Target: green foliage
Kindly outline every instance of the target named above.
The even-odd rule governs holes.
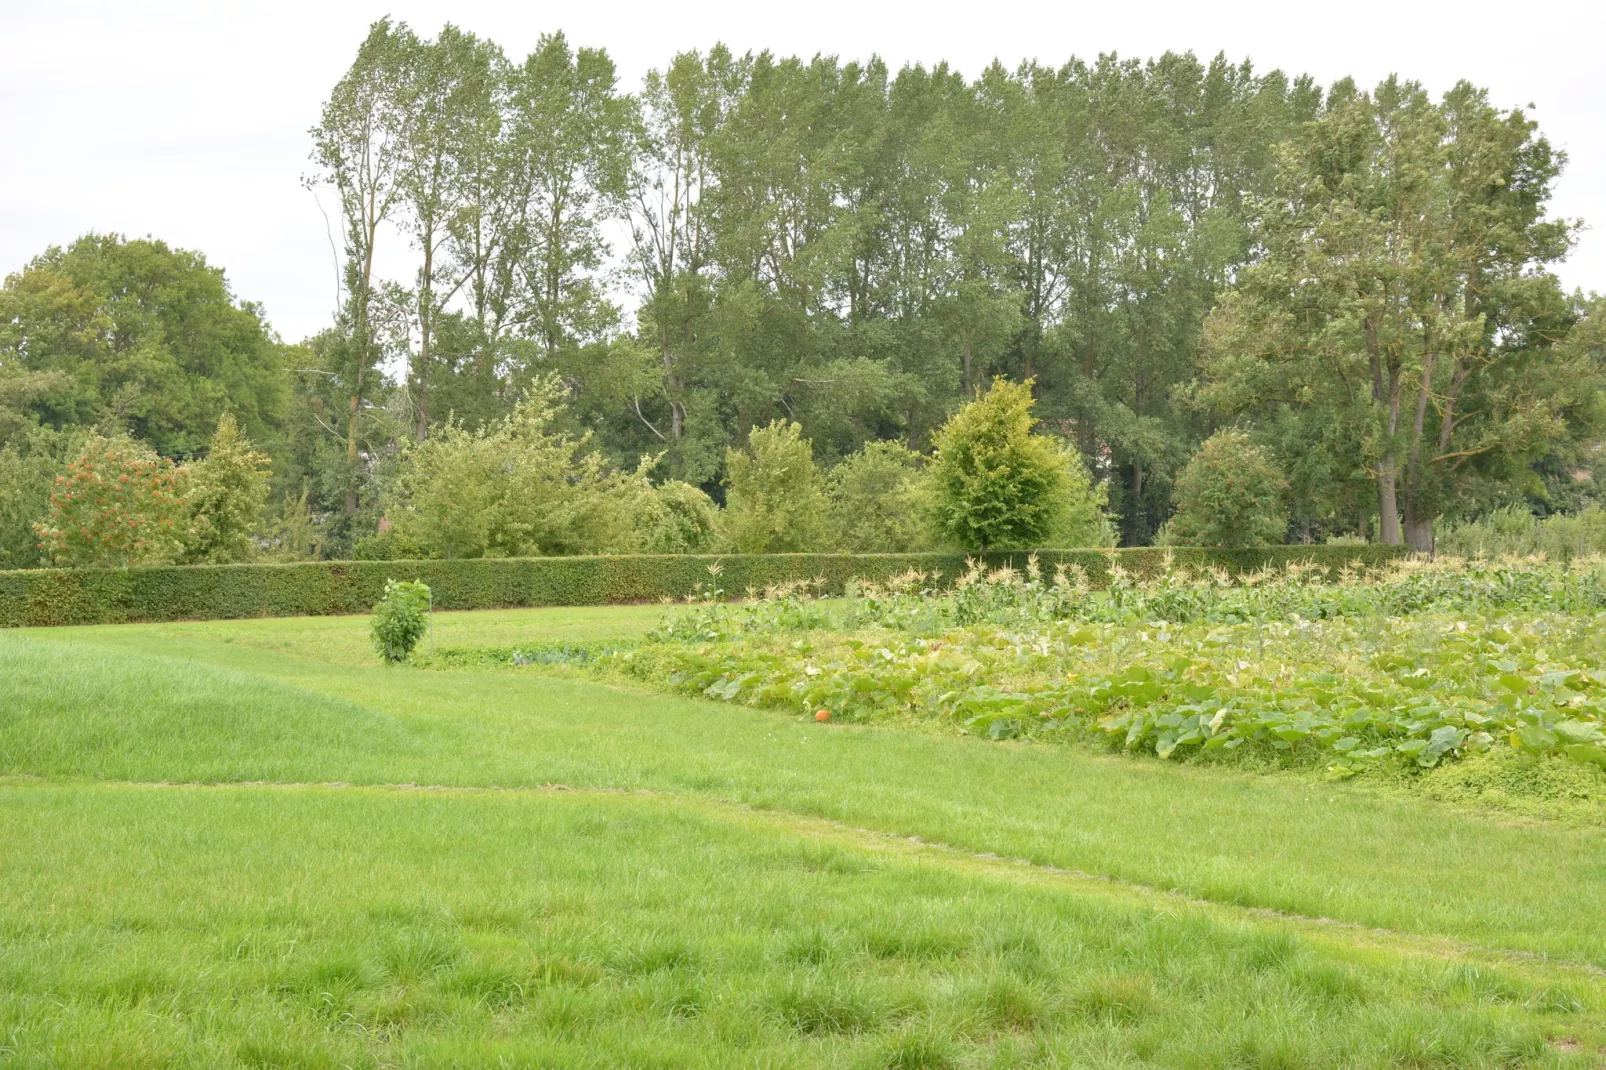
[[[495,647],[440,648],[415,660],[423,668],[480,668],[490,666],[506,666],[511,667],[568,665],[583,666],[614,653],[613,647],[603,645],[557,643],[528,643],[517,646]]]
[[[284,496],[280,515],[269,524],[265,540],[268,547],[264,556],[271,560],[284,562],[316,559],[322,556],[323,543],[322,534],[309,505],[307,489],[304,485],[299,497],[293,498],[288,494]]]
[[[682,55],[648,78],[642,102],[646,127],[634,214],[635,266],[649,298],[641,312],[640,337],[657,359],[652,382],[630,399],[638,417],[617,423],[643,450],[670,444],[670,465],[685,477],[741,425],[783,416],[800,421],[822,459],[853,452],[876,437],[926,443],[935,427],[994,375],[1038,379],[1044,416],[1075,423],[1083,451],[1097,450],[1128,521],[1128,541],[1143,542],[1165,508],[1170,475],[1196,440],[1187,409],[1172,400],[1193,375],[1199,325],[1220,283],[1246,255],[1245,202],[1268,189],[1270,150],[1318,111],[1323,94],[1306,79],[1254,74],[1248,66],[1167,53],[1149,63],[1102,61],[990,69],[974,80],[918,65],[896,75],[877,64],[736,55],[717,49]]]
[[[1032,386],[996,379],[987,393],[958,411],[935,435],[936,453],[931,466],[936,525],[942,536],[965,550],[1018,549],[1055,542],[1071,545],[1103,546],[1109,542],[1109,525],[1102,512],[1102,490],[1093,486],[1073,447],[1046,436],[1032,434]]]
[[[1547,268],[1567,255],[1576,225],[1545,214],[1562,160],[1522,111],[1496,109],[1485,92],[1463,82],[1434,102],[1420,84],[1390,77],[1368,94],[1345,82],[1335,86],[1320,117],[1276,152],[1275,193],[1258,202],[1255,239],[1261,252],[1213,312],[1205,330],[1200,398],[1220,411],[1248,416],[1295,466],[1295,490],[1314,519],[1333,522],[1371,491],[1381,541],[1431,551],[1434,521],[1457,501],[1495,487],[1538,483],[1535,466],[1572,460],[1601,430],[1601,367],[1586,344],[1573,344],[1571,329],[1583,310]]]
[[[610,248],[599,224],[618,209],[630,178],[634,101],[618,91],[615,65],[604,49],[572,47],[561,33],[543,34],[523,64],[507,72],[507,104],[503,166],[523,196],[512,208],[520,225],[509,229],[512,237],[523,232],[521,247],[502,251],[503,264],[516,264],[543,280],[541,285],[509,293],[512,315],[533,323],[532,337],[550,360],[574,354],[581,344],[603,337],[619,312],[605,298],[600,273]]]
[[[182,471],[141,444],[123,436],[111,439],[93,435],[63,473],[56,477],[46,516],[35,524],[43,555],[60,567],[126,566],[170,562],[181,548],[184,511]]]
[[[661,453],[666,475],[707,487],[721,478],[721,458],[751,430],[777,418],[799,421],[822,464],[881,439],[927,444],[935,427],[993,375],[1036,380],[1046,416],[1073,426],[1122,513],[1125,541],[1142,544],[1168,510],[1170,478],[1198,437],[1177,389],[1193,379],[1201,323],[1221,284],[1247,256],[1249,205],[1272,188],[1272,150],[1320,113],[1324,94],[1307,79],[1169,53],[1152,61],[1036,64],[966,80],[939,66],[893,74],[879,64],[734,54],[724,46],[673,56],[628,97],[607,54],[546,35],[522,62],[450,26],[426,40],[407,26],[380,20],[330,94],[314,136],[323,178],[338,192],[349,265],[371,264],[368,244],[392,222],[412,239],[405,348],[420,430],[454,410],[473,427],[534,369],[560,368],[601,447],[614,459]],[[354,352],[375,353],[384,287],[366,276],[350,279],[344,325]],[[630,246],[623,261],[644,298],[632,323],[607,298],[610,221],[627,214]],[[370,403],[378,376],[340,373],[351,395]]]
[[[802,437],[799,424],[778,420],[765,427],[752,430],[746,449],[727,452],[728,492],[723,521],[727,537],[739,553],[778,553],[815,551],[825,543],[827,502],[824,485],[813,458],[811,443]]]
[[[754,619],[738,622],[730,612],[662,627],[652,637],[662,648],[618,659],[621,665],[707,697],[860,719],[914,715],[939,719],[995,740],[1064,732],[1158,755],[1247,756],[1251,762],[1318,764],[1346,776],[1385,762],[1417,770],[1499,746],[1568,759],[1606,771],[1606,624],[1606,563],[1568,569],[1541,563],[1405,564],[1373,576],[1346,570],[1336,578],[1309,564],[1233,580],[1224,574],[1169,572],[1150,582],[1118,573],[1106,594],[1095,596],[1082,577],[1062,568],[1049,585],[1033,560],[1025,570],[974,568],[948,592],[934,589],[917,573],[872,590],[848,614],[870,630],[818,634],[831,620],[772,599],[745,610]],[[799,628],[814,633],[800,642],[777,638]]]
[[[375,23],[325,101],[310,138],[343,266],[337,322],[299,346],[284,347],[196,253],[95,234],[36,258],[0,289],[0,450],[34,430],[124,429],[172,459],[198,454],[225,408],[273,459],[273,500],[305,490],[324,553],[344,558],[408,509],[397,445],[478,433],[504,420],[531,380],[559,374],[571,411],[548,430],[589,439],[612,471],[654,455],[654,478],[714,489],[752,429],[795,420],[822,470],[881,441],[928,453],[935,430],[995,377],[1030,383],[1044,428],[1075,443],[1098,483],[1086,496],[1074,471],[1065,523],[1024,533],[982,531],[950,511],[943,542],[955,546],[1104,545],[1113,535],[1097,513],[1118,515],[1122,543],[1143,546],[1173,511],[1175,478],[1206,433],[1229,415],[1285,466],[1292,537],[1301,543],[1362,531],[1429,550],[1437,517],[1471,516],[1519,500],[1554,513],[1590,504],[1595,443],[1606,420],[1603,305],[1563,292],[1551,270],[1577,232],[1548,213],[1563,159],[1525,116],[1462,84],[1437,99],[1399,79],[1370,91],[1188,54],[991,68],[968,79],[948,69],[708,51],[674,55],[632,95],[607,53],[546,34],[522,57],[451,25],[431,36],[388,18]],[[597,507],[520,516],[504,501],[467,500],[462,516],[432,506],[360,553],[451,556],[704,547],[700,504],[679,488],[672,504],[639,494],[640,519],[605,494]],[[906,515],[843,484],[837,497],[884,507],[830,509],[838,531],[747,515],[742,548],[910,548],[923,542]],[[640,306],[619,305],[614,270],[626,272]],[[465,449],[452,461],[465,476],[484,466]]]
[[[1601,638],[1582,618],[1492,616],[1472,623],[1429,617],[1396,624],[1385,640],[1368,642],[1368,620],[1334,621],[1300,635],[1284,623],[1240,628],[1212,636],[1181,629],[1166,652],[1168,663],[1085,677],[1070,703],[1081,717],[1096,717],[1096,730],[1124,747],[1151,749],[1163,758],[1194,749],[1236,748],[1247,744],[1268,756],[1322,763],[1334,774],[1351,774],[1385,759],[1420,769],[1499,746],[1562,756],[1606,769],[1606,724],[1593,697],[1582,697],[1600,668],[1586,649]],[[1276,665],[1259,655],[1224,664],[1224,646],[1272,643]],[[1333,656],[1336,648],[1359,645],[1370,656],[1364,661]],[[1531,656],[1536,648],[1560,664],[1581,666],[1557,671]]]
[[[1595,763],[1574,761],[1559,751],[1541,755],[1519,747],[1498,747],[1452,762],[1442,763],[1421,779],[1421,791],[1428,797],[1470,809],[1484,810],[1493,807],[1538,816],[1578,816],[1587,819],[1606,796],[1606,769]]]
[[[1177,511],[1170,521],[1168,536],[1175,544],[1210,546],[1257,546],[1280,543],[1287,529],[1287,515],[1281,500],[1288,484],[1273,461],[1239,429],[1231,428],[1219,431],[1207,440],[1175,479]]]
[[[1606,509],[1592,505],[1575,514],[1556,514],[1540,519],[1524,507],[1507,506],[1475,519],[1444,524],[1436,534],[1436,545],[1439,552],[1461,556],[1489,555],[1493,556],[1542,554],[1555,561],[1606,554]]]
[[[410,187],[410,133],[421,117],[412,113],[420,42],[410,28],[384,17],[371,26],[352,64],[332,90],[311,133],[318,178],[334,190],[344,254],[340,306],[335,325],[310,342],[316,358],[304,409],[315,429],[340,434],[344,448],[339,454],[315,431],[320,466],[331,482],[329,499],[338,501],[348,546],[353,521],[361,509],[361,456],[387,385],[380,368],[387,351],[408,348],[411,317],[398,308],[411,303],[406,292],[374,275],[379,240],[402,203],[403,190]],[[436,241],[425,242],[429,255],[436,253]],[[435,273],[427,267],[419,273],[428,281]]]
[[[701,554],[717,549],[721,543],[719,509],[709,496],[699,488],[675,479],[653,485],[643,470],[621,481],[613,493],[617,516],[612,544],[604,548],[613,552],[659,554]]]
[[[733,605],[719,601],[725,592],[717,584],[724,569],[714,565],[710,571],[716,585],[703,588],[689,600],[698,603],[695,610],[673,614],[665,619],[650,635],[656,641],[707,642],[727,641],[743,635],[804,631],[828,626],[834,621],[813,598],[824,585],[823,578],[771,584],[762,591],[749,590],[747,601]]]
[[[187,486],[184,503],[188,523],[179,564],[218,564],[244,561],[253,557],[256,549],[251,537],[262,527],[262,512],[267,500],[271,463],[267,455],[253,450],[241,431],[231,411],[222,414],[205,457],[184,467]]]
[[[65,249],[51,247],[0,287],[0,380],[20,373],[54,376],[47,388],[36,392],[21,409],[34,420],[53,427],[90,426],[108,418],[167,457],[201,450],[225,408],[236,413],[250,432],[262,435],[283,417],[286,400],[282,353],[255,306],[235,300],[221,270],[210,266],[200,253],[172,248],[159,241],[88,234]]]
[[[40,552],[39,537],[33,525],[49,511],[51,492],[57,476],[62,474],[72,453],[70,435],[36,426],[15,441],[0,447],[0,570],[42,567],[45,562]]]
[[[591,448],[589,434],[576,437],[560,429],[566,415],[556,379],[538,379],[509,415],[472,430],[453,421],[439,427],[428,440],[408,447],[388,500],[392,505],[379,534],[358,544],[353,555],[361,559],[512,557],[588,553],[703,553],[718,547],[718,509],[702,490],[675,480],[654,484],[648,477],[655,461],[645,457],[635,473],[610,470],[601,454]]]
[[[396,543],[441,558],[509,557],[594,551],[609,547],[615,515],[610,499],[618,485],[599,454],[589,449],[589,436],[574,437],[560,430],[559,384],[549,377],[535,382],[509,416],[474,431],[454,422],[441,426],[428,440],[409,447],[394,487],[388,517]]]
[[[896,442],[871,442],[838,463],[828,474],[826,484],[829,506],[826,526],[839,551],[863,553],[880,552],[902,553],[923,549],[930,543],[928,490],[924,475],[924,458]]]
[[[385,662],[392,664],[406,661],[429,628],[432,600],[430,588],[421,582],[387,580],[380,600],[375,604],[371,626],[374,647]]]

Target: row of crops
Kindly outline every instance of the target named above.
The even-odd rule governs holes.
[[[1380,571],[1331,575],[1306,567],[1240,577],[1173,570],[1148,583],[1118,574],[1109,590],[1094,592],[1074,570],[972,571],[951,589],[938,589],[917,572],[829,603],[812,598],[806,584],[776,589],[743,604],[710,599],[672,612],[644,645],[598,657],[567,657],[709,698],[851,721],[934,719],[992,739],[1079,738],[1166,758],[1213,755],[1325,768],[1341,776],[1384,761],[1425,768],[1466,755],[1504,746],[1606,766],[1606,561],[1580,561],[1564,566],[1531,560],[1404,562]],[[539,651],[520,651],[519,661],[539,660]]]

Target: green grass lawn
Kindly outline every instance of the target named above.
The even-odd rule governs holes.
[[[1253,776],[1098,755],[1068,747],[996,743],[888,728],[806,724],[785,715],[645,693],[533,670],[436,671],[378,666],[360,617],[0,632],[0,1062],[7,1065],[1082,1066],[1602,1066],[1606,1041],[1606,829],[1585,824],[1505,819],[1299,775]],[[438,614],[434,642],[445,646],[632,639],[662,617],[659,607]]]

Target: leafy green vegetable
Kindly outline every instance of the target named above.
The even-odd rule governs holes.
[[[1299,570],[1232,583],[1225,576],[1172,573],[1144,585],[1120,577],[1107,596],[1095,595],[1072,574],[1046,581],[1037,570],[970,573],[953,591],[933,591],[918,574],[861,594],[841,618],[852,631],[833,630],[831,617],[795,589],[742,606],[709,605],[665,623],[642,651],[614,661],[631,673],[655,673],[677,689],[725,701],[831,714],[840,720],[921,717],[995,740],[1068,734],[1170,759],[1244,751],[1281,764],[1321,765],[1342,776],[1383,760],[1421,769],[1502,745],[1606,767],[1606,621],[1606,573],[1596,561],[1564,567],[1531,561],[1413,566],[1331,582]]]

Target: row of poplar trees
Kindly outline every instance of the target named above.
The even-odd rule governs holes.
[[[1145,544],[1169,514],[1173,476],[1214,428],[1238,423],[1277,458],[1289,477],[1294,538],[1352,534],[1430,547],[1434,520],[1518,499],[1562,509],[1585,490],[1600,423],[1601,316],[1549,272],[1572,245],[1578,224],[1548,218],[1547,201],[1563,161],[1521,112],[1501,110],[1466,83],[1435,100],[1416,84],[1392,79],[1370,91],[1188,56],[989,68],[970,79],[948,68],[736,55],[721,47],[679,55],[630,93],[606,53],[549,36],[523,61],[451,25],[430,40],[388,20],[375,24],[314,127],[312,186],[335,193],[345,250],[339,323],[314,342],[318,365],[304,382],[353,473],[401,436],[422,440],[448,418],[473,426],[507,412],[530,377],[556,371],[572,391],[572,408],[619,463],[661,454],[658,472],[719,492],[726,448],[777,417],[798,421],[826,465],[876,439],[928,449],[932,430],[995,375],[1032,383],[1042,424],[1072,441],[1107,488],[1124,543]],[[383,279],[379,265],[401,262],[411,274]],[[344,506],[362,507],[354,476]]]

